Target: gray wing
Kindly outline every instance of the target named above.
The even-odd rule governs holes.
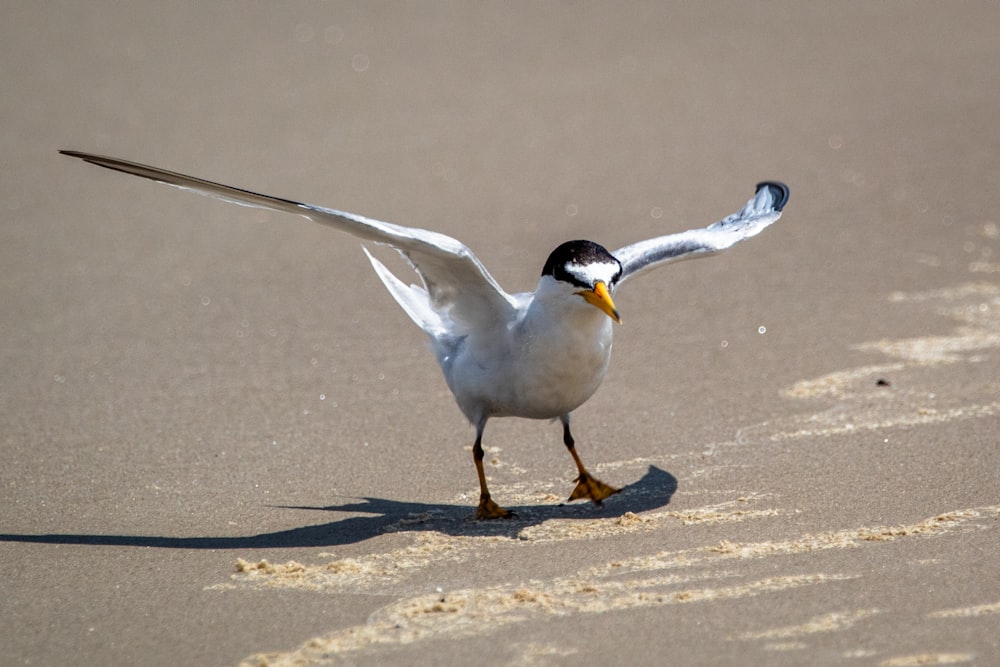
[[[118,159],[74,151],[65,150],[60,153],[106,168],[146,178],[154,181],[240,205],[263,208],[302,216],[315,222],[336,228],[363,239],[391,246],[406,257],[422,280],[432,307],[445,319],[455,322],[461,328],[508,320],[516,308],[513,299],[500,287],[468,247],[455,239],[440,233],[383,222],[355,214],[266,195],[150,166]]]
[[[644,271],[673,261],[706,256],[722,251],[739,242],[756,235],[780,218],[781,212],[789,197],[789,189],[784,183],[768,181],[758,184],[755,196],[739,211],[707,227],[655,238],[628,245],[612,253],[621,262],[623,269],[618,284]]]

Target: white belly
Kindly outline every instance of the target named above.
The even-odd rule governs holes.
[[[458,352],[451,367],[445,369],[445,375],[460,407],[471,422],[476,423],[484,417],[509,416],[538,419],[551,419],[566,415],[581,405],[594,394],[604,377],[610,358],[612,338],[612,321],[595,309],[592,316],[567,322],[565,327],[542,326],[522,327],[503,336],[477,340],[469,339]]]

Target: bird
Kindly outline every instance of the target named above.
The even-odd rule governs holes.
[[[472,453],[481,493],[475,514],[477,521],[515,517],[491,498],[484,469],[483,435],[488,419],[506,417],[561,421],[563,441],[578,471],[569,500],[589,500],[597,506],[620,489],[600,481],[588,471],[577,452],[570,426],[571,414],[588,400],[600,386],[609,365],[614,325],[623,322],[612,296],[627,280],[676,260],[710,256],[754,236],[779,219],[789,198],[789,187],[775,180],[758,183],[754,195],[740,210],[706,227],[647,239],[611,251],[591,240],[571,240],[559,245],[549,254],[534,292],[507,294],[465,244],[442,233],[385,222],[352,213],[259,193],[131,161],[72,150],[60,150],[62,154],[102,167],[237,204],[297,215],[340,230],[371,243],[390,246],[406,259],[420,283],[403,281],[361,245],[379,279],[400,307],[424,332],[459,409],[476,430]]]

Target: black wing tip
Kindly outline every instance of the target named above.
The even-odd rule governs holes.
[[[133,175],[164,183],[170,183],[165,178],[152,172],[160,171],[142,164],[130,162],[116,158],[107,157],[89,153],[72,150],[58,150],[60,154],[80,159],[85,162],[114,171]]]
[[[755,192],[759,192],[763,188],[768,188],[775,200],[774,209],[780,212],[786,204],[790,195],[790,191],[787,185],[781,182],[775,181],[764,181],[757,184]]]
[[[77,158],[84,159],[95,157],[93,154],[83,152],[69,149],[59,149],[57,153],[64,155]]]
[[[101,160],[110,160],[109,158],[105,158],[94,154],[73,150],[65,149],[58,150],[59,154],[65,155],[71,157],[80,159],[86,162],[100,166],[111,168],[108,164],[106,164]]]

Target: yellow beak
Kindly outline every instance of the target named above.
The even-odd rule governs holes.
[[[581,296],[590,304],[596,307],[606,314],[617,323],[621,325],[621,319],[609,292],[603,281],[598,281],[592,290],[582,290],[575,293]]]

